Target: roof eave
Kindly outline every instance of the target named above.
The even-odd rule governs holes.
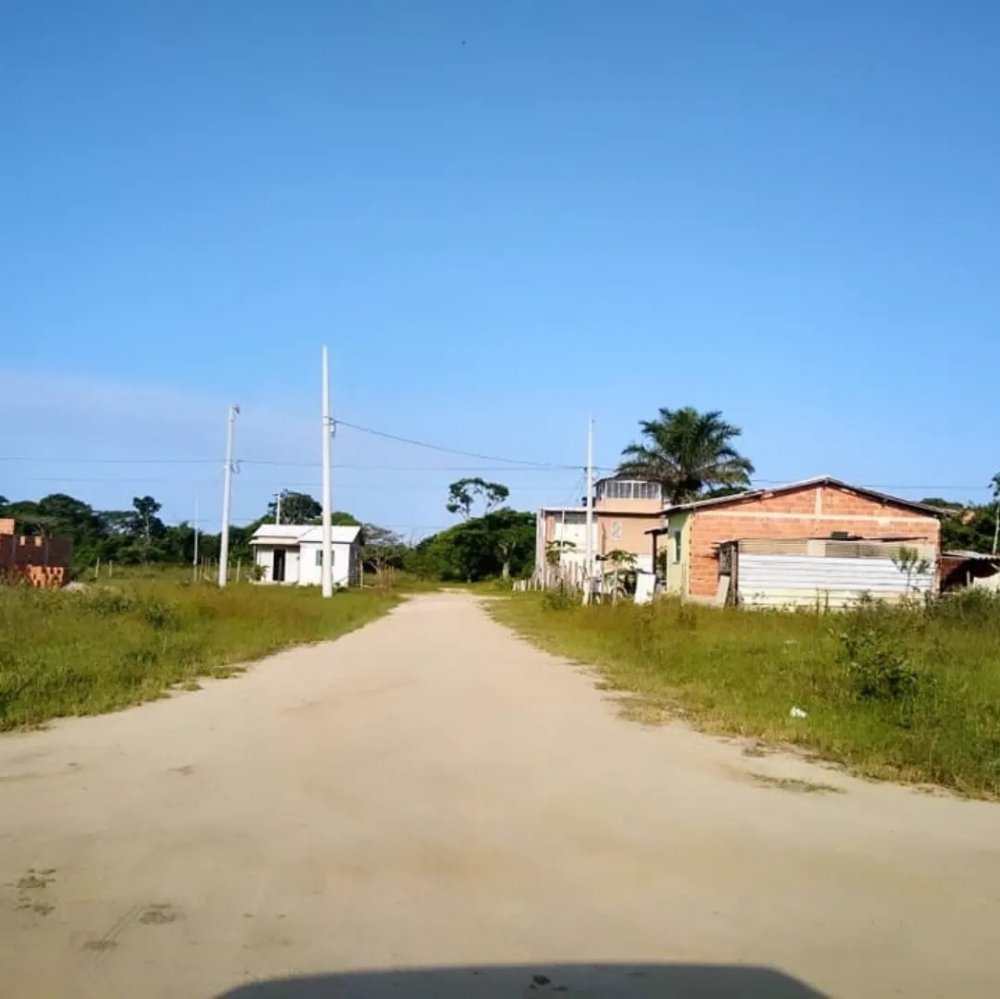
[[[709,498],[665,507],[660,514],[668,517],[672,513],[678,513],[751,500],[770,495],[779,494],[818,485],[830,485],[899,506],[918,511],[939,519],[947,515],[947,511],[929,505],[884,493],[868,487],[853,485],[832,476],[820,476],[764,489],[757,489],[729,496]]]

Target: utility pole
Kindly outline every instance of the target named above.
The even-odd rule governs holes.
[[[280,490],[276,495],[276,519],[275,524],[280,525],[281,523],[281,507],[284,490]]]
[[[329,358],[328,346],[324,345],[322,349],[322,566],[321,570],[322,596],[326,598],[332,597],[332,538],[331,515],[331,438],[333,429],[330,411]]]
[[[199,497],[196,493],[195,502],[194,532],[192,568],[193,576],[193,582],[197,583],[198,579],[199,543]]]
[[[996,556],[998,549],[998,543],[1000,543],[1000,473],[996,473],[991,480],[991,484],[993,488],[993,499],[996,506],[995,519],[995,529],[992,549],[992,553]]]
[[[592,592],[593,565],[593,477],[594,421],[591,417],[588,423],[587,458],[586,483],[586,532],[585,547],[584,588],[582,602],[585,606],[590,603]]]
[[[240,411],[239,405],[230,405],[228,413],[226,455],[224,474],[223,504],[219,561],[218,586],[223,587],[227,586],[229,542],[229,530],[231,499],[231,483],[233,471],[233,439],[235,418]]]

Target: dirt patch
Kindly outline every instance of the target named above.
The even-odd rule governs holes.
[[[139,922],[145,925],[162,925],[174,922],[179,918],[179,913],[168,904],[156,904],[145,907],[146,908],[139,917]]]
[[[802,793],[835,793],[840,794],[845,793],[843,789],[829,784],[793,778],[774,777],[769,775],[752,772],[748,775],[757,783],[762,786],[788,791]]]
[[[48,869],[41,871],[36,871],[32,869],[24,876],[19,879],[17,883],[17,890],[22,893],[28,891],[43,889],[55,880],[53,876],[55,869]]]

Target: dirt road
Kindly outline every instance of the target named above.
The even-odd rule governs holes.
[[[623,720],[586,673],[533,649],[490,620],[472,597],[446,594],[417,597],[388,617],[339,641],[278,655],[238,678],[111,716],[63,721],[44,731],[0,738],[0,996],[154,997],[376,995],[686,995],[995,996],[1000,994],[1000,807],[857,781],[788,757],[747,758],[739,746],[671,726],[651,730]],[[839,792],[789,790],[768,777],[835,785]],[[439,970],[404,976],[389,970],[420,967]]]

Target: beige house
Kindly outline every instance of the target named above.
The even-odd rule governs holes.
[[[651,572],[653,567],[648,532],[662,525],[663,489],[658,483],[623,477],[612,476],[597,480],[594,485],[593,553],[598,559],[614,551],[624,551],[636,556],[636,567]],[[576,583],[581,582],[586,551],[586,507],[582,505],[569,507],[544,507],[537,513],[536,564],[539,577],[548,580],[555,578]]]

